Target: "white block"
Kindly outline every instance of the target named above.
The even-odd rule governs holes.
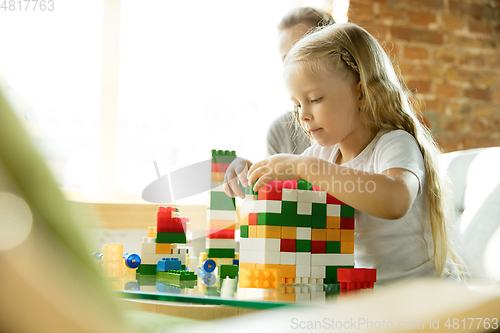
[[[310,294],[311,296],[311,303],[316,304],[326,304],[326,292],[322,291],[317,291]]]
[[[326,278],[326,266],[311,266],[311,275],[310,273],[311,278],[320,279],[322,279]]]
[[[186,255],[172,254],[143,254],[145,255],[141,255],[141,264],[155,264],[155,265],[161,260],[164,258],[178,258],[184,266],[187,262],[187,260]]]
[[[310,265],[311,263],[311,253],[296,253],[296,264],[301,264]]]
[[[314,266],[354,266],[354,254],[311,254],[311,265]]]
[[[156,252],[156,243],[142,243],[141,246],[141,258],[143,254],[155,254]]]
[[[259,200],[255,201],[243,201],[241,208],[241,213],[262,213],[266,212],[271,213],[281,213],[281,201],[267,200]]]
[[[290,252],[280,252],[281,257],[280,262],[280,264],[285,265],[295,265],[296,263],[296,253]]]
[[[296,265],[296,277],[299,278],[309,277],[310,275],[310,265]]]
[[[143,237],[142,242],[143,243],[156,243],[156,238],[154,237]]]
[[[280,252],[280,239],[255,238],[240,238],[240,251],[244,250],[259,251]]]
[[[240,249],[239,257],[239,261],[245,263],[257,263],[264,264],[265,262],[265,251],[253,251],[249,250],[241,251]]]
[[[299,283],[306,284],[307,284],[309,279],[310,278],[304,277],[302,279],[301,277],[301,282]]]
[[[282,191],[282,201],[292,201],[297,202],[298,200],[298,191],[300,190],[295,189],[291,189],[283,188]]]
[[[295,295],[295,302],[298,303],[311,303],[311,294],[309,293],[300,293]]]
[[[341,215],[341,205],[331,204],[327,204],[327,216],[333,216],[340,217]]]
[[[327,200],[327,193],[322,191],[314,191],[302,190],[298,190],[298,202],[320,203],[322,203],[326,204]]]
[[[302,215],[311,215],[312,213],[312,203],[308,202],[298,202],[297,209],[297,214]]]
[[[211,182],[211,190],[209,191],[214,192],[224,192],[223,184],[221,184],[217,182]]]
[[[234,249],[236,244],[235,240],[233,239],[213,239],[207,238],[206,241],[206,248],[209,249]]]
[[[297,227],[296,230],[296,239],[301,240],[311,240],[311,228],[309,227]]]
[[[279,265],[280,263],[281,257],[280,252],[270,252],[266,251],[265,253],[264,264],[272,264]]]
[[[237,211],[229,210],[207,210],[207,220],[230,220],[235,221],[237,217],[236,212]]]

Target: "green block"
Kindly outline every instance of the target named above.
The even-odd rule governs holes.
[[[326,218],[327,212],[327,204],[319,203],[312,203],[312,215],[315,216],[325,216]]]
[[[244,191],[245,195],[258,195],[258,191],[253,191],[253,186],[247,186],[249,187],[244,187]]]
[[[284,226],[282,225],[289,226],[285,223],[287,223],[287,219],[282,214],[278,213],[257,213],[257,225],[281,226]]]
[[[341,217],[355,217],[355,210],[353,207],[345,205],[341,205]]]
[[[141,286],[152,286],[156,285],[156,275],[154,274],[138,274],[136,275],[137,283]]]
[[[312,190],[312,184],[311,184],[305,180],[302,179],[297,182],[297,189],[306,190]]]
[[[311,227],[314,228],[322,229],[326,229],[326,216],[320,216],[312,215],[311,220]]]
[[[340,253],[341,245],[340,241],[327,241],[326,244],[326,253]]]
[[[235,198],[232,198],[228,196],[223,192],[212,192],[214,191],[210,192],[210,210],[229,210],[234,211],[235,209]]]
[[[188,280],[192,281],[197,280],[197,276],[194,272],[190,271],[180,270],[169,270],[166,272],[162,272],[158,271],[156,272],[157,278],[157,280],[159,276],[161,279],[179,281],[188,281]]]
[[[206,296],[220,296],[220,292],[218,291],[217,286],[212,286],[214,287],[207,287],[205,293]]]
[[[296,240],[296,252],[311,252],[311,240]]]
[[[153,264],[140,264],[138,268],[137,269],[137,273],[143,275],[155,275],[156,273],[156,269],[157,265]]]
[[[293,201],[282,201],[282,207],[281,214],[284,215],[290,215],[294,216],[297,215],[297,207],[298,203]]]
[[[302,215],[298,214],[290,218],[292,219],[291,226],[300,227],[311,227],[312,225],[312,216],[310,215]]]
[[[235,278],[238,276],[238,265],[219,265],[218,268],[218,275],[220,281],[226,277]]]
[[[249,226],[247,225],[241,225],[240,228],[240,237],[243,238],[248,238],[249,236]]]
[[[180,243],[184,244],[187,243],[186,237],[186,233],[157,233],[156,243]]]
[[[235,250],[233,249],[208,249],[206,250],[208,258],[234,258]]]
[[[335,282],[332,283],[338,283],[337,274],[337,269],[340,268],[354,268],[354,266],[326,266],[326,277],[327,279],[331,279]]]
[[[215,163],[230,163],[236,158],[236,154],[235,151],[223,150],[212,150],[212,162]]]

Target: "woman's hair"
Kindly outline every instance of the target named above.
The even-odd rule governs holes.
[[[279,31],[285,30],[292,27],[305,22],[317,27],[329,25],[335,22],[332,16],[327,12],[321,9],[309,7],[298,7],[292,9],[282,18],[277,27]]]
[[[447,223],[451,218],[453,213],[445,197],[449,197],[443,187],[446,177],[438,169],[438,158],[440,151],[428,128],[421,124],[417,116],[410,93],[396,74],[389,58],[375,38],[362,28],[354,24],[348,23],[339,23],[323,28],[305,37],[295,44],[285,58],[285,68],[292,65],[300,65],[299,69],[313,73],[334,73],[343,77],[352,77],[360,81],[362,101],[359,111],[363,121],[372,131],[404,129],[415,138],[423,155],[426,179],[424,192],[427,199],[434,251],[434,267],[440,277],[444,272],[447,258],[451,258],[456,264],[463,277],[461,260],[457,255],[449,238]]]

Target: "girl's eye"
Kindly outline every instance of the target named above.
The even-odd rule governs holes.
[[[317,103],[321,101],[322,99],[322,97],[319,97],[319,98],[312,100],[311,99],[311,103]]]

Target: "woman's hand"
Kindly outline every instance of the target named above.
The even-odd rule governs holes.
[[[241,189],[238,183],[238,179],[241,183],[245,187],[249,186],[248,177],[248,168],[252,166],[251,162],[237,156],[228,167],[225,174],[225,178],[223,186],[225,192],[228,196],[233,197],[237,196],[244,200],[245,194]]]
[[[266,159],[252,165],[248,173],[249,175],[248,180],[251,185],[257,180],[258,180],[253,189],[254,191],[258,191],[260,187],[269,182],[279,180],[296,180],[300,179],[299,174],[299,170],[300,162],[304,159],[301,156],[288,154],[279,154],[269,157],[271,158]]]

